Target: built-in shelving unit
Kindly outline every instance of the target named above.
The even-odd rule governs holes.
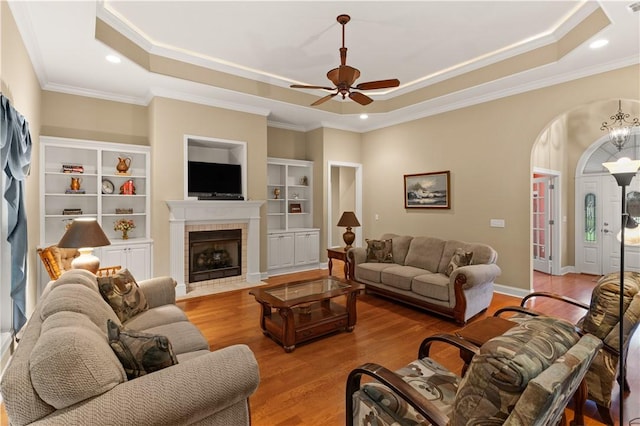
[[[319,262],[319,229],[313,227],[313,162],[309,161],[274,158],[268,158],[267,169],[267,212],[268,234],[268,270],[273,275],[317,267]]]
[[[152,277],[151,259],[152,253],[152,241],[150,237],[150,148],[145,146],[49,137],[41,137],[40,166],[41,207],[43,211],[40,224],[40,245],[44,247],[58,243],[65,231],[66,225],[76,217],[96,217],[112,245],[95,251],[105,265],[117,263],[130,269],[136,279],[140,280]],[[120,219],[134,220],[135,228],[129,231],[129,239],[124,240],[120,231],[114,230],[114,223]],[[116,167],[123,158],[131,167],[124,173],[120,173]],[[135,191],[127,191],[126,185],[132,187]]]

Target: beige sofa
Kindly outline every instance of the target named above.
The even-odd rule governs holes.
[[[122,324],[111,307],[100,295],[96,277],[87,271],[73,270],[64,273],[59,279],[48,284],[26,326],[14,354],[2,377],[1,390],[9,420],[14,425],[32,424],[53,425],[115,425],[192,424],[231,425],[250,424],[249,397],[259,385],[259,372],[255,357],[246,345],[236,345],[210,352],[208,342],[175,303],[175,281],[168,277],[156,278],[138,283],[149,307]],[[107,336],[108,320],[128,330],[135,330],[167,337],[173,349],[172,358],[179,363],[129,380],[122,364],[109,343]]]
[[[488,245],[451,240],[447,241],[441,239],[423,236],[417,237],[385,234],[378,240],[368,242],[368,248],[360,247],[350,249],[347,254],[347,260],[349,264],[349,277],[366,285],[366,292],[381,295],[452,318],[459,324],[463,324],[479,313],[487,309],[492,299],[494,279],[502,272],[496,264],[497,252]],[[386,250],[380,248],[375,254],[372,249],[386,241]],[[450,266],[454,257],[459,261],[455,267]]]

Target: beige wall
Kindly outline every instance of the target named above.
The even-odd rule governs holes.
[[[143,106],[47,91],[42,91],[42,134],[50,136],[144,145],[149,145],[148,136],[148,108]]]
[[[267,153],[269,157],[303,160],[307,160],[306,134],[303,132],[272,127],[268,127],[267,132],[267,141],[268,139]]]
[[[154,275],[169,275],[169,211],[165,201],[184,199],[184,135],[247,142],[247,161],[248,199],[257,200],[266,200],[266,189],[267,125],[266,117],[163,98],[154,98],[149,108],[149,134],[152,162],[152,237],[154,241]],[[266,226],[262,226],[260,271],[266,271]],[[262,223],[266,223],[266,206],[261,209]]]
[[[38,179],[39,173],[38,165],[39,159],[39,141],[41,114],[41,95],[40,86],[7,2],[3,1],[0,4],[0,88],[2,92],[11,102],[14,108],[25,117],[28,122],[33,145],[32,150],[32,165],[30,174],[26,181],[26,199],[27,221],[29,230],[28,237],[29,252],[27,277],[28,281],[27,296],[27,311],[31,312],[35,303],[37,288],[37,261],[35,249],[38,243],[39,215]],[[10,268],[10,265],[2,265],[2,269]]]
[[[530,206],[531,158],[533,145],[544,130],[553,120],[578,106],[601,100],[637,97],[640,92],[640,67],[633,66],[554,86],[363,134],[364,192],[364,237],[378,237],[385,232],[429,235],[448,239],[453,238],[469,241],[480,241],[492,245],[499,253],[499,264],[503,271],[497,282],[520,289],[528,289],[531,281]],[[448,210],[431,210],[427,209],[405,210],[403,204],[403,174],[438,171],[451,170],[452,209]],[[581,125],[599,129],[600,123],[609,116],[610,111],[603,117],[590,117]],[[493,218],[505,219],[506,228],[491,228],[488,221]],[[567,155],[576,156],[578,150],[570,149]],[[377,222],[373,217],[376,213],[380,215]]]

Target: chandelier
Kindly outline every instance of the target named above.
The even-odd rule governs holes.
[[[640,126],[640,122],[637,117],[630,121],[626,119],[630,118],[630,114],[623,113],[621,107],[621,102],[619,99],[619,107],[617,113],[609,117],[612,122],[613,123],[603,122],[600,130],[609,132],[609,140],[620,152],[629,138],[631,131],[631,127],[636,126]]]

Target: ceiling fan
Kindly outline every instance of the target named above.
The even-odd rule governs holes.
[[[317,106],[340,94],[344,100],[346,96],[358,103],[362,105],[367,105],[374,101],[373,99],[359,92],[350,91],[353,89],[358,90],[370,90],[390,88],[399,86],[400,83],[398,79],[393,79],[373,81],[361,83],[355,86],[352,86],[360,75],[360,71],[350,66],[346,65],[346,59],[347,49],[345,46],[345,26],[350,20],[350,15],[342,14],[337,17],[337,21],[342,25],[342,47],[339,49],[341,62],[340,66],[331,70],[327,73],[327,77],[336,87],[317,86],[311,85],[300,85],[296,84],[289,86],[292,88],[315,89],[335,90],[335,92],[319,99],[310,105]]]

